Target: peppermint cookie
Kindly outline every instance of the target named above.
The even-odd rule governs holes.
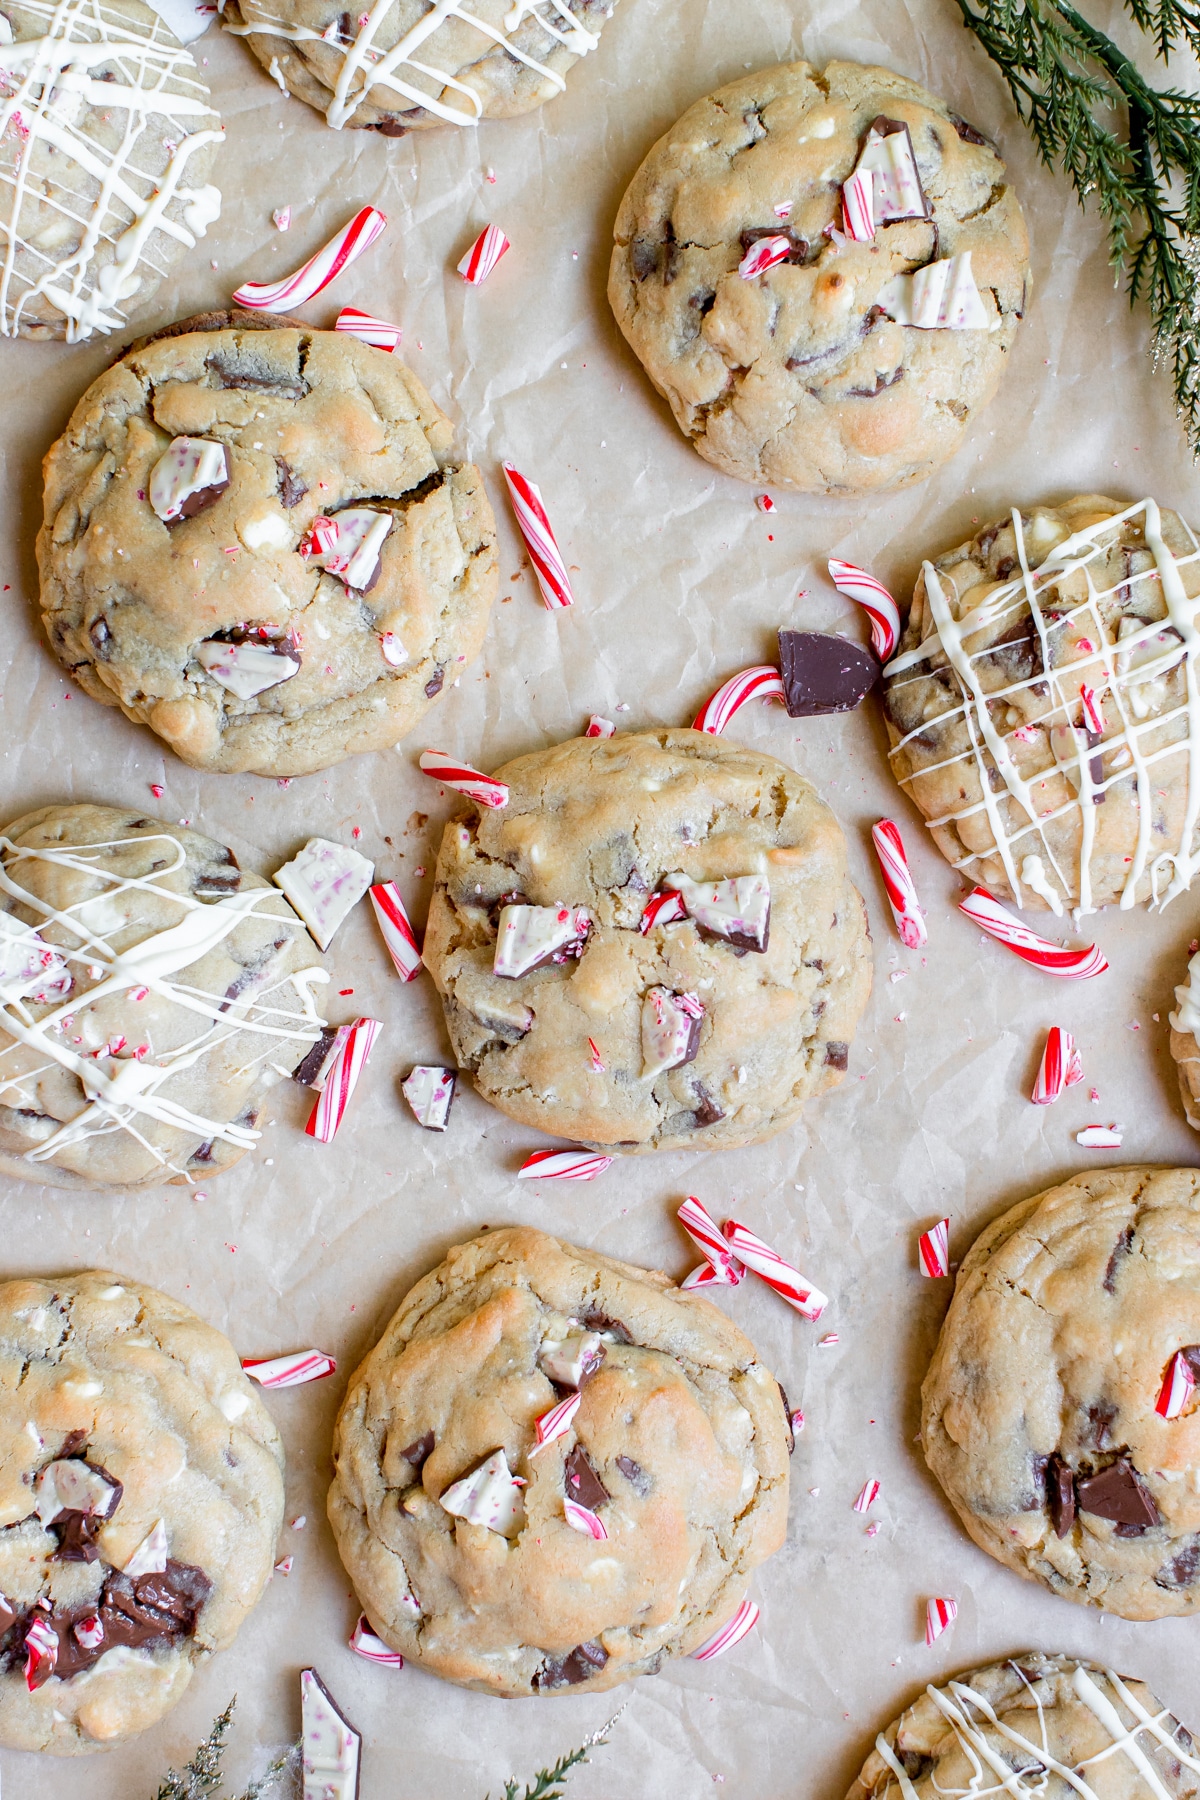
[[[885,670],[886,708],[894,772],[926,818],[942,854],[970,880],[1025,907],[1088,913],[1105,904],[1165,903],[1187,889],[1200,859],[1200,794],[1193,767],[1200,750],[1196,617],[1200,607],[1200,543],[1189,526],[1148,498],[1130,506],[1089,494],[1057,506],[1014,512],[922,568],[897,654]]]
[[[936,1352],[923,1386],[922,1442],[927,1460],[975,1542],[1010,1568],[1067,1598],[1136,1620],[1200,1612],[1200,1409],[1191,1392],[1200,1375],[1200,1170],[1130,1168],[1086,1173],[1020,1203],[985,1230],[963,1261]]]
[[[323,113],[331,127],[366,127],[391,137],[444,124],[472,126],[481,118],[511,117],[531,111],[564,90],[566,74],[579,58],[595,50],[617,0],[437,0],[389,0],[357,16],[326,0],[222,0],[225,28],[247,40],[255,55],[279,86]]]
[[[459,1684],[506,1697],[608,1688],[696,1649],[737,1614],[753,1569],[782,1545],[786,1528],[790,1423],[780,1388],[745,1337],[711,1303],[676,1288],[664,1275],[611,1260],[529,1229],[504,1228],[459,1246],[411,1291],[352,1380],[336,1426],[329,1514],[343,1560],[373,1628],[394,1650]]]
[[[1023,217],[995,145],[933,95],[891,71],[838,61],[818,70],[800,61],[743,77],[693,105],[649,153],[623,199],[616,222],[608,292],[618,323],[685,435],[706,460],[739,479],[831,494],[891,489],[923,479],[957,450],[970,421],[994,394],[1029,294],[1028,244]]]
[[[46,460],[45,520],[38,541],[43,617],[54,653],[87,693],[153,729],[185,762],[208,769],[291,776],[327,767],[350,754],[389,747],[410,730],[481,646],[496,582],[495,526],[478,468],[451,459],[451,424],[399,360],[350,336],[264,314],[206,314],[134,347],[90,387]]]
[[[113,807],[77,804],[42,808],[13,822],[0,837],[0,1171],[51,1185],[107,1188],[207,1181],[239,1159],[260,1137],[256,1127],[269,1086],[296,1070],[304,1080],[327,1040],[316,997],[328,977],[302,922],[276,887],[239,867],[232,850],[185,827]]]
[[[848,876],[845,841],[836,820],[808,782],[776,760],[704,732],[667,729],[570,742],[517,759],[496,773],[510,795],[502,809],[477,809],[444,831],[423,954],[440,992],[459,1068],[470,1070],[481,1095],[519,1122],[596,1147],[632,1151],[731,1147],[763,1140],[794,1121],[806,1099],[839,1083],[871,984],[870,944],[863,902]]]
[[[1040,1800],[1071,1794],[1107,1800],[1193,1800],[1200,1790],[1200,1762],[1192,1735],[1142,1682],[1067,1656],[1029,1652],[928,1688],[880,1737],[846,1800],[965,1800],[965,1796],[1002,1793],[1014,1800]]]
[[[269,1580],[283,1509],[283,1451],[276,1428],[225,1337],[167,1295],[93,1270],[56,1279],[12,1280],[0,1286],[0,1427],[5,1445],[0,1480],[0,1744],[70,1756],[110,1746],[148,1728],[179,1700],[197,1663],[230,1644]]]
[[[208,180],[223,131],[193,58],[151,8],[137,0],[5,0],[0,28],[0,334],[76,341],[121,328],[129,313],[141,310],[167,270],[219,217],[221,195]]]

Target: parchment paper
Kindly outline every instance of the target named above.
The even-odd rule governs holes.
[[[754,1796],[754,1800],[840,1800],[876,1734],[926,1681],[1029,1646],[1096,1657],[1143,1678],[1200,1729],[1200,1620],[1125,1624],[1061,1601],[993,1564],[959,1529],[915,1446],[918,1388],[951,1287],[916,1275],[916,1233],[949,1212],[955,1258],[998,1210],[1095,1160],[1072,1137],[1088,1121],[1124,1124],[1122,1160],[1195,1163],[1200,1146],[1178,1108],[1166,1017],[1200,918],[1200,890],[1157,917],[1111,912],[1089,922],[1113,969],[1093,983],[1054,983],[984,939],[952,908],[959,884],[888,777],[880,716],[872,702],[844,719],[792,722],[775,706],[742,711],[731,732],[798,766],[841,815],[875,930],[876,990],[841,1087],[774,1143],[737,1153],[625,1159],[592,1186],[516,1183],[516,1167],[539,1141],[464,1092],[445,1138],[418,1129],[397,1092],[410,1063],[449,1055],[432,982],[399,983],[363,907],[335,940],[334,1018],[373,1013],[387,1025],[341,1136],[325,1147],[301,1135],[306,1096],[281,1088],[260,1148],[200,1199],[177,1189],[92,1198],[5,1183],[3,1273],[107,1265],[178,1294],[252,1355],[318,1345],[340,1358],[336,1377],[270,1399],[287,1445],[290,1575],[276,1577],[235,1647],[202,1670],[176,1712],[135,1744],[73,1763],[0,1754],[4,1800],[151,1800],[164,1767],[184,1760],[231,1694],[240,1696],[230,1774],[245,1781],[299,1728],[298,1667],[313,1662],[366,1737],[362,1800],[479,1800],[573,1745],[628,1701],[610,1746],[572,1780],[576,1800]],[[901,592],[920,563],[1008,507],[1088,489],[1161,500],[1200,524],[1200,483],[1145,349],[1148,324],[1114,289],[1099,225],[1038,162],[995,73],[945,0],[622,0],[597,53],[574,69],[567,94],[530,118],[388,141],[368,132],[333,133],[216,28],[197,41],[227,125],[223,218],[136,328],[226,302],[234,285],[287,273],[367,201],[388,213],[385,238],[305,314],[325,324],[348,302],[404,323],[404,355],[458,422],[462,448],[484,465],[500,521],[503,577],[486,650],[406,746],[293,783],[193,773],[122,717],[72,690],[40,639],[32,545],[40,513],[40,458],[113,347],[2,344],[0,817],[73,797],[139,805],[193,821],[268,871],[314,832],[358,841],[423,918],[446,803],[415,761],[433,743],[485,768],[578,732],[595,709],[627,728],[689,721],[715,685],[743,665],[772,658],[779,624],[866,631],[821,573],[831,552],[868,565]],[[724,1660],[677,1664],[618,1695],[502,1702],[366,1665],[345,1647],[357,1611],[323,1517],[332,1421],[347,1378],[411,1283],[480,1225],[523,1221],[681,1276],[695,1261],[672,1216],[687,1191],[721,1214],[730,1204],[834,1297],[814,1328],[751,1280],[723,1300],[809,1418],[794,1459],[790,1541],[756,1579],[762,1626]],[[923,81],[1001,142],[1031,225],[1036,288],[1001,394],[939,477],[895,498],[831,502],[778,495],[774,516],[692,454],[624,346],[603,297],[613,217],[626,184],[654,138],[694,99],[737,74],[799,55],[875,60]],[[554,616],[543,610],[502,495],[501,455],[539,482],[575,581],[577,607]],[[931,925],[927,954],[902,951],[868,844],[870,823],[900,819]],[[1049,1110],[1027,1103],[1045,1027],[1056,1022],[1077,1035],[1088,1080]],[[514,247],[483,288],[466,288],[453,266],[486,221],[502,224]],[[932,1651],[922,1645],[924,1601],[956,1595],[959,1621]],[[870,1475],[882,1480],[874,1541],[850,1504]],[[292,230],[278,235],[270,211],[288,203]]]

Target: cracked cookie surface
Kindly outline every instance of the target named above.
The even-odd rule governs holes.
[[[849,878],[842,829],[808,782],[773,758],[695,730],[666,729],[571,741],[521,758],[495,772],[511,789],[506,808],[477,811],[445,828],[423,954],[441,994],[455,1054],[483,1097],[522,1123],[604,1149],[724,1148],[760,1141],[794,1121],[805,1101],[840,1081],[871,984],[870,944],[863,901]],[[765,952],[714,934],[690,915],[650,924],[644,915],[680,875],[702,885],[755,878],[769,888],[769,928]],[[589,922],[581,945],[515,979],[495,974],[500,910],[515,899],[540,908],[584,909]],[[650,1075],[654,995],[702,1007],[691,1057]]]
[[[276,1428],[226,1338],[177,1301],[111,1273],[91,1271],[53,1279],[17,1280],[0,1285],[0,1645],[0,1744],[67,1756],[105,1748],[148,1728],[178,1701],[197,1663],[229,1645],[269,1579],[283,1512],[283,1450]],[[33,1632],[53,1648],[31,1657],[25,1640]],[[26,1686],[26,1658],[33,1662],[33,1691]],[[70,1503],[56,1512],[50,1491]]]
[[[450,1681],[508,1697],[607,1688],[695,1649],[737,1611],[754,1568],[782,1545],[786,1527],[790,1425],[780,1388],[742,1333],[705,1299],[678,1290],[664,1275],[624,1264],[529,1229],[505,1227],[459,1246],[409,1294],[350,1383],[336,1429],[329,1513],[343,1560],[373,1628],[394,1648]],[[528,1482],[505,1533],[444,1508],[449,1489],[496,1452]],[[580,1403],[568,1430],[535,1452],[535,1421],[576,1391]],[[608,1533],[601,1542],[566,1523],[569,1483]]]
[[[648,154],[620,205],[608,294],[621,329],[686,436],[705,459],[739,479],[830,493],[896,488],[924,478],[956,451],[968,425],[996,388],[1029,293],[1028,244],[1021,210],[994,145],[917,84],[883,69],[836,61],[822,72],[801,61],[745,76],[694,104]],[[826,230],[841,226],[841,186],[853,172],[868,130],[879,117],[907,126],[932,220],[909,218],[878,226],[872,242],[833,241]],[[891,278],[968,251],[989,328],[928,330],[897,324],[875,305]],[[748,281],[737,270],[751,242],[782,232],[792,239],[790,258]]]
[[[1131,1168],[1086,1173],[1018,1204],[984,1231],[965,1258],[923,1391],[922,1440],[927,1461],[975,1542],[1008,1567],[1070,1599],[1136,1620],[1200,1611],[1200,1408],[1189,1400],[1180,1416],[1167,1418],[1156,1410],[1168,1370],[1179,1352],[1200,1365],[1200,1170]]]
[[[44,624],[54,653],[87,693],[153,729],[185,762],[207,769],[289,776],[322,769],[351,754],[387,748],[406,734],[481,647],[497,578],[494,521],[478,468],[451,458],[451,426],[419,382],[395,357],[340,333],[235,314],[210,314],[131,349],[89,388],[45,462],[45,521],[37,539]],[[197,444],[224,465],[226,475],[184,498],[193,513],[161,517],[153,478],[174,444]],[[332,573],[313,527],[351,515],[387,534],[348,580]]]

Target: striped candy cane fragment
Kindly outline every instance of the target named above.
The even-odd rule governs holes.
[[[536,1447],[530,1454],[536,1454],[541,1448],[569,1431],[581,1403],[582,1394],[575,1391],[535,1421]]]
[[[925,1636],[926,1647],[931,1647],[956,1619],[958,1608],[957,1600],[949,1597],[934,1597],[927,1600]]]
[[[545,605],[551,611],[573,606],[574,597],[567,571],[546,512],[539,488],[505,461],[502,466],[516,519],[534,567]]]
[[[1102,708],[1094,689],[1086,685],[1082,685],[1080,691],[1084,721],[1088,731],[1099,736],[1103,736],[1105,725]]]
[[[305,557],[326,557],[332,554],[336,549],[340,532],[340,528],[335,520],[319,515],[313,521],[308,531],[298,547],[301,555]]]
[[[472,246],[457,265],[457,270],[467,284],[479,285],[487,278],[510,247],[510,241],[499,227],[489,223],[479,235]]]
[[[843,232],[855,242],[873,242],[875,237],[873,209],[874,172],[870,168],[857,170],[842,186]]]
[[[1083,1070],[1081,1060],[1071,1032],[1053,1026],[1048,1032],[1031,1099],[1033,1104],[1043,1106],[1055,1103],[1067,1088],[1083,1080]]]
[[[682,896],[677,890],[669,889],[655,894],[647,903],[639,923],[639,933],[646,935],[657,926],[680,921],[688,916]]]
[[[677,1217],[690,1238],[707,1260],[712,1272],[710,1281],[695,1282],[688,1276],[685,1286],[738,1285],[741,1281],[745,1271],[729,1250],[727,1243],[717,1224],[696,1196],[688,1196],[677,1210]]]
[[[738,273],[743,280],[749,281],[755,279],[786,260],[793,250],[793,244],[787,235],[774,235],[754,241],[738,265]]]
[[[372,206],[363,207],[318,253],[291,275],[271,284],[246,284],[232,295],[237,305],[252,309],[271,309],[277,307],[301,305],[318,295],[347,267],[365,252],[381,235],[387,224],[386,216]]]
[[[723,1233],[728,1245],[738,1260],[762,1279],[791,1306],[805,1317],[815,1322],[828,1304],[828,1297],[811,1285],[801,1273],[740,1222],[730,1218],[724,1222]]]
[[[431,749],[422,752],[419,761],[420,768],[434,779],[459,792],[482,806],[498,809],[508,805],[509,789],[507,785],[467,765],[461,764],[441,751]]]
[[[50,1678],[56,1665],[60,1646],[57,1632],[49,1620],[36,1613],[25,1634],[24,1644],[27,1654],[25,1672],[27,1690],[32,1693]]]
[[[753,699],[785,701],[785,692],[779,669],[773,665],[759,665],[744,670],[729,679],[711,696],[693,722],[692,729],[714,735],[721,734],[741,707]]]
[[[908,949],[924,947],[928,940],[926,924],[908,864],[900,831],[892,820],[882,820],[872,827],[872,839],[883,877],[889,902],[900,938]]]
[[[304,1384],[327,1377],[336,1371],[336,1359],[318,1350],[313,1349],[269,1359],[242,1359],[242,1370],[248,1377],[264,1387],[287,1387]]]
[[[1052,975],[1067,978],[1089,978],[1108,970],[1109,963],[1095,944],[1076,950],[1069,950],[1053,944],[1026,926],[982,887],[976,886],[959,904],[959,909],[983,930],[1024,960]]]
[[[379,1665],[399,1669],[404,1668],[404,1658],[400,1653],[392,1651],[372,1630],[364,1613],[359,1618],[349,1641],[350,1649],[363,1658]]]
[[[370,345],[388,352],[395,352],[402,339],[402,328],[385,320],[377,318],[355,307],[344,307],[339,313],[335,323],[335,330],[352,335]]]
[[[1197,1369],[1190,1359],[1187,1350],[1178,1350],[1169,1362],[1155,1408],[1156,1412],[1165,1419],[1170,1420],[1181,1417],[1197,1385]],[[1192,1354],[1200,1365],[1200,1350],[1193,1347]]]
[[[856,1513],[865,1514],[878,1496],[881,1484],[878,1479],[872,1478],[864,1483],[853,1504],[853,1509]]]
[[[918,1242],[920,1266],[922,1275],[929,1278],[943,1278],[949,1275],[948,1235],[949,1221],[948,1216],[920,1235]]]
[[[1123,1140],[1123,1130],[1115,1124],[1090,1126],[1076,1133],[1076,1142],[1085,1148],[1113,1149],[1121,1147]]]
[[[755,497],[755,505],[757,509],[766,514],[774,513],[777,509],[776,503],[768,493],[763,493]]]
[[[691,1654],[693,1660],[707,1661],[719,1656],[735,1646],[754,1629],[760,1619],[760,1608],[752,1601],[745,1598],[729,1621]]]
[[[518,1172],[518,1179],[537,1178],[592,1180],[607,1170],[614,1161],[614,1157],[580,1151],[538,1151],[531,1154]]]
[[[332,1141],[343,1120],[345,1112],[375,1042],[382,1029],[382,1022],[367,1018],[355,1020],[345,1041],[336,1053],[322,1089],[305,1129],[306,1134],[324,1143]]]
[[[606,1541],[609,1535],[601,1518],[593,1511],[568,1497],[564,1497],[564,1513],[569,1526],[597,1541]]]
[[[724,1276],[709,1262],[705,1261],[687,1274],[679,1284],[682,1290],[691,1291],[703,1290],[720,1285],[729,1285]]]
[[[872,645],[879,660],[885,664],[892,655],[900,635],[900,623],[897,603],[888,590],[871,575],[851,563],[836,558],[828,561],[829,574],[838,591],[862,606],[869,616]]]
[[[412,926],[395,881],[374,884],[369,890],[369,898],[389,955],[397,973],[404,981],[411,981],[419,975],[422,969],[421,955]]]
[[[603,739],[612,737],[616,730],[615,723],[599,715],[591,715],[584,734],[586,738]]]

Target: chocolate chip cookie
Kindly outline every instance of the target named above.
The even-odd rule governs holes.
[[[932,1800],[1001,1793],[1020,1800],[1070,1793],[1113,1800],[1191,1800],[1200,1790],[1200,1760],[1192,1735],[1142,1682],[1067,1656],[1032,1652],[964,1674],[940,1686],[930,1686],[880,1737],[846,1800]]]
[[[13,1280],[0,1285],[0,1433],[0,1744],[68,1756],[108,1747],[153,1725],[181,1696],[197,1663],[230,1644],[269,1580],[283,1509],[283,1452],[278,1433],[227,1339],[174,1299],[110,1273],[91,1271],[55,1279]]]
[[[497,577],[494,522],[478,468],[452,460],[450,423],[398,359],[350,336],[263,314],[206,314],[134,347],[90,387],[46,460],[45,521],[38,540],[44,624],[54,653],[87,693],[153,729],[185,762],[207,769],[290,776],[324,768],[351,754],[389,747],[411,729],[481,647]]]
[[[997,150],[975,127],[912,81],[881,68],[834,61],[823,72],[798,61],[742,77],[694,104],[648,154],[624,198],[616,222],[608,292],[618,323],[685,435],[705,459],[738,479],[831,494],[891,489],[923,479],[957,450],[968,426],[998,385],[1029,293],[1028,243],[1022,213]]]
[[[1200,1406],[1191,1390],[1200,1378],[1200,1170],[1127,1168],[1089,1172],[1020,1203],[985,1230],[966,1256],[924,1387],[922,1436],[926,1458],[975,1542],[1007,1566],[1064,1597],[1136,1620],[1200,1612]]]
[[[390,0],[356,16],[329,0],[223,0],[222,16],[229,31],[244,38],[277,85],[322,112],[332,127],[365,127],[392,137],[445,124],[472,126],[481,118],[511,117],[533,110],[564,90],[566,74],[578,59],[596,49],[617,0],[441,0],[432,9],[426,0]]]
[[[1186,523],[1148,498],[1127,506],[1103,496],[1085,494],[1060,505],[1017,510],[922,568],[897,654],[885,671],[886,709],[894,773],[921,810],[942,853],[969,880],[1029,908],[1088,913],[1105,904],[1165,903],[1187,889],[1200,862],[1200,799],[1192,769],[1200,746],[1196,621],[1200,608],[1200,541]]]
[[[1169,1015],[1171,1054],[1176,1063],[1181,1098],[1187,1122],[1195,1129],[1200,1130],[1200,953],[1189,958],[1186,981],[1175,988],[1176,1010]]]
[[[781,1546],[786,1526],[790,1424],[780,1389],[742,1333],[705,1299],[678,1290],[664,1275],[623,1264],[525,1228],[502,1228],[459,1246],[412,1290],[351,1382],[336,1427],[329,1512],[340,1552],[373,1628],[392,1648],[456,1683],[506,1697],[608,1688],[694,1650],[736,1613],[754,1567]]]
[[[195,831],[121,808],[77,804],[42,808],[15,821],[0,835],[0,1172],[51,1185],[108,1188],[209,1181],[253,1146],[266,1093],[281,1077],[310,1066],[327,1036],[317,1005],[328,976],[301,920],[277,888],[239,866],[233,851]]]
[[[567,742],[518,759],[496,772],[510,792],[502,810],[475,809],[445,828],[423,954],[438,987],[459,1066],[471,1071],[480,1094],[521,1123],[605,1149],[723,1148],[760,1141],[794,1121],[806,1099],[840,1082],[872,979],[864,904],[849,878],[843,832],[809,783],[778,761],[717,737],[682,728]]]

